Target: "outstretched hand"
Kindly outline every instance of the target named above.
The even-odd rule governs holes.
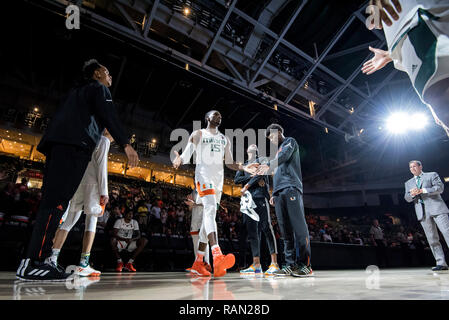
[[[372,48],[370,45],[369,50],[374,53],[374,57],[363,64],[363,66],[361,70],[364,74],[370,75],[386,66],[388,63],[392,61],[392,60],[389,55],[388,51],[380,50],[382,49]]]
[[[173,161],[173,166],[176,170],[177,169],[181,166],[182,162],[182,160],[178,152],[174,150],[175,158]]]
[[[128,159],[128,163],[129,167],[134,168],[132,167],[137,167],[139,163],[139,158],[137,153],[131,145],[127,144],[124,149],[124,151]]]

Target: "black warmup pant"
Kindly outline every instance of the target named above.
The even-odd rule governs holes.
[[[295,264],[296,260],[301,264],[310,265],[311,253],[310,242],[308,228],[306,223],[302,195],[299,190],[293,187],[289,187],[278,191],[274,197],[276,214],[281,235],[284,245],[284,253],[286,265],[291,266]],[[297,241],[299,245],[299,260],[296,256],[295,244]]]
[[[75,146],[63,145],[54,145],[46,158],[42,190],[42,197],[31,237],[26,254],[26,258],[33,260],[40,260],[44,259],[50,255],[54,236],[63,214],[67,208],[70,201],[77,189],[80,183],[91,157],[92,152]]]
[[[259,221],[255,221],[247,215],[243,213],[243,222],[246,226],[247,229],[248,239],[250,242],[253,257],[260,257],[260,252],[261,232],[263,232],[265,236],[270,253],[270,254],[277,253],[276,240],[273,228],[271,224],[271,219],[269,209],[269,204],[267,199],[263,198],[253,198],[257,208],[254,209],[259,217]]]
[[[383,267],[387,267],[388,265],[387,249],[383,240],[375,239],[376,244],[377,244],[376,248],[376,252],[378,263],[379,266]]]

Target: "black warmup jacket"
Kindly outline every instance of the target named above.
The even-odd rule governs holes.
[[[52,145],[58,144],[71,145],[81,147],[93,152],[102,134],[105,127],[118,145],[122,146],[128,143],[127,135],[120,121],[115,107],[113,103],[111,94],[108,88],[96,80],[91,80],[72,89],[65,100],[55,113],[46,130],[37,148],[38,151],[46,155],[51,149]]]
[[[283,189],[290,187],[297,188],[303,195],[303,187],[300,160],[299,147],[295,139],[287,136],[279,148],[277,155],[273,160],[269,162],[270,172],[274,171],[273,182],[273,195],[274,195]]]

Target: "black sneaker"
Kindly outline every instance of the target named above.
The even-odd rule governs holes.
[[[65,281],[71,274],[66,273],[63,269],[53,264],[41,263],[34,263],[29,260],[31,259],[23,259],[16,273],[16,278],[20,280],[27,281]]]
[[[438,266],[433,267],[432,270],[433,271],[435,272],[440,271],[444,271],[448,270],[448,266],[436,265]]]
[[[291,275],[297,277],[307,277],[312,276],[314,275],[311,266],[302,265],[297,268],[294,269]]]
[[[291,266],[285,265],[287,266],[283,266],[280,270],[275,272],[274,274],[277,276],[286,276],[291,275],[295,268],[295,266]]]

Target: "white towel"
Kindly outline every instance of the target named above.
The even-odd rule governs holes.
[[[259,221],[259,217],[257,213],[253,210],[258,207],[257,206],[254,201],[249,191],[246,191],[242,196],[241,198],[240,207],[241,212],[248,215],[251,218],[256,221]]]

